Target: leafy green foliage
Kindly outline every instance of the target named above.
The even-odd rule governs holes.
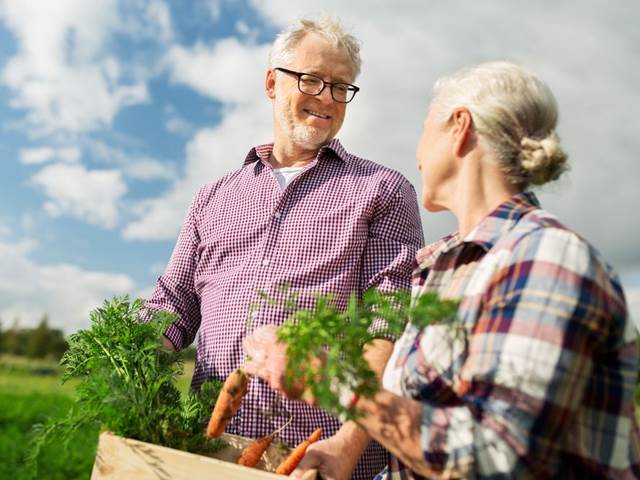
[[[54,436],[66,442],[80,429],[91,427],[110,431],[118,435],[188,451],[207,452],[223,446],[220,440],[207,440],[204,434],[204,426],[221,387],[221,382],[206,382],[199,392],[191,392],[183,399],[175,383],[183,368],[180,353],[165,349],[161,344],[162,334],[176,317],[166,312],[150,313],[147,323],[139,321],[143,300],[129,301],[127,297],[116,297],[91,313],[91,327],[87,330],[81,330],[70,336],[68,349],[61,362],[64,368],[63,382],[73,378],[78,379],[76,403],[70,410],[66,418],[39,426],[30,459],[35,460],[42,445]]]
[[[48,418],[59,418],[65,415],[72,402],[67,395],[60,393],[36,392],[14,392],[2,384],[2,375],[0,374],[0,479],[26,480],[34,477],[25,467],[25,459],[26,449],[32,436],[32,425],[37,422],[41,422]],[[63,451],[56,445],[49,445],[42,450],[38,463],[39,478],[50,480],[63,480],[86,479],[90,477],[93,460],[95,453],[97,432],[85,431],[71,441],[68,448]]]
[[[345,389],[362,397],[370,398],[379,390],[379,382],[364,357],[363,348],[378,338],[396,338],[401,335],[408,321],[420,329],[433,323],[451,321],[457,309],[457,302],[440,300],[435,293],[427,293],[417,298],[412,304],[409,292],[382,293],[375,290],[368,290],[360,301],[354,294],[350,297],[347,307],[341,311],[337,309],[331,296],[317,296],[314,308],[295,310],[293,314],[278,330],[278,339],[287,344],[288,361],[286,379],[292,385],[302,376],[306,386],[318,405],[347,419],[356,419],[359,413],[346,407],[339,402],[340,391]],[[291,307],[291,295],[286,306]]]

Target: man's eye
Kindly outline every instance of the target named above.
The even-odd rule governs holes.
[[[314,77],[306,76],[302,76],[301,79],[302,82],[307,85],[318,85],[321,83],[320,79]]]

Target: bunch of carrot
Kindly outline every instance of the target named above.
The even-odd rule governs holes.
[[[239,367],[228,376],[219,395],[207,427],[207,438],[219,437],[223,434],[226,426],[230,420],[237,412],[248,387],[248,375]],[[237,461],[238,464],[251,467],[255,466],[274,439],[275,435],[289,423],[291,419],[287,423],[270,434],[254,441],[243,450]],[[321,429],[318,428],[305,440],[298,445],[281,463],[276,470],[277,474],[289,475],[297,466],[305,454],[308,447],[313,443],[319,440],[321,435]]]
[[[280,464],[276,469],[275,473],[285,475],[289,475],[293,472],[304,456],[308,447],[313,443],[319,440],[321,435],[321,429],[318,428],[305,440],[295,447],[292,451]],[[245,448],[237,461],[238,464],[251,467],[255,466],[259,461],[262,455],[270,445],[275,435],[275,431],[274,433],[256,440],[250,444]]]

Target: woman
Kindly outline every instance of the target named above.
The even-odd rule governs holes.
[[[457,217],[458,231],[419,251],[414,279],[414,295],[436,290],[442,297],[460,300],[454,336],[450,326],[433,325],[420,330],[410,324],[396,345],[383,377],[383,388],[372,400],[358,399],[356,407],[366,414],[357,423],[396,456],[379,478],[640,478],[640,437],[634,411],[633,393],[637,375],[636,335],[628,316],[624,295],[617,278],[595,249],[539,206],[536,196],[527,189],[557,179],[566,168],[566,158],[556,134],[557,110],[555,99],[547,86],[535,76],[514,64],[496,62],[479,65],[439,80],[417,149],[418,168],[422,176],[422,205],[430,211],[449,210]],[[247,348],[252,355],[280,349],[249,339]],[[281,388],[273,371],[269,375],[250,365],[257,372]]]

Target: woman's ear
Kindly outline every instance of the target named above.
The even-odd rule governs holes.
[[[266,71],[265,85],[265,89],[267,96],[271,99],[275,99],[275,71],[271,68]]]
[[[471,146],[473,121],[469,110],[461,106],[453,111],[450,122],[452,126],[451,133],[453,137],[453,144],[454,154],[457,156],[463,156]]]

